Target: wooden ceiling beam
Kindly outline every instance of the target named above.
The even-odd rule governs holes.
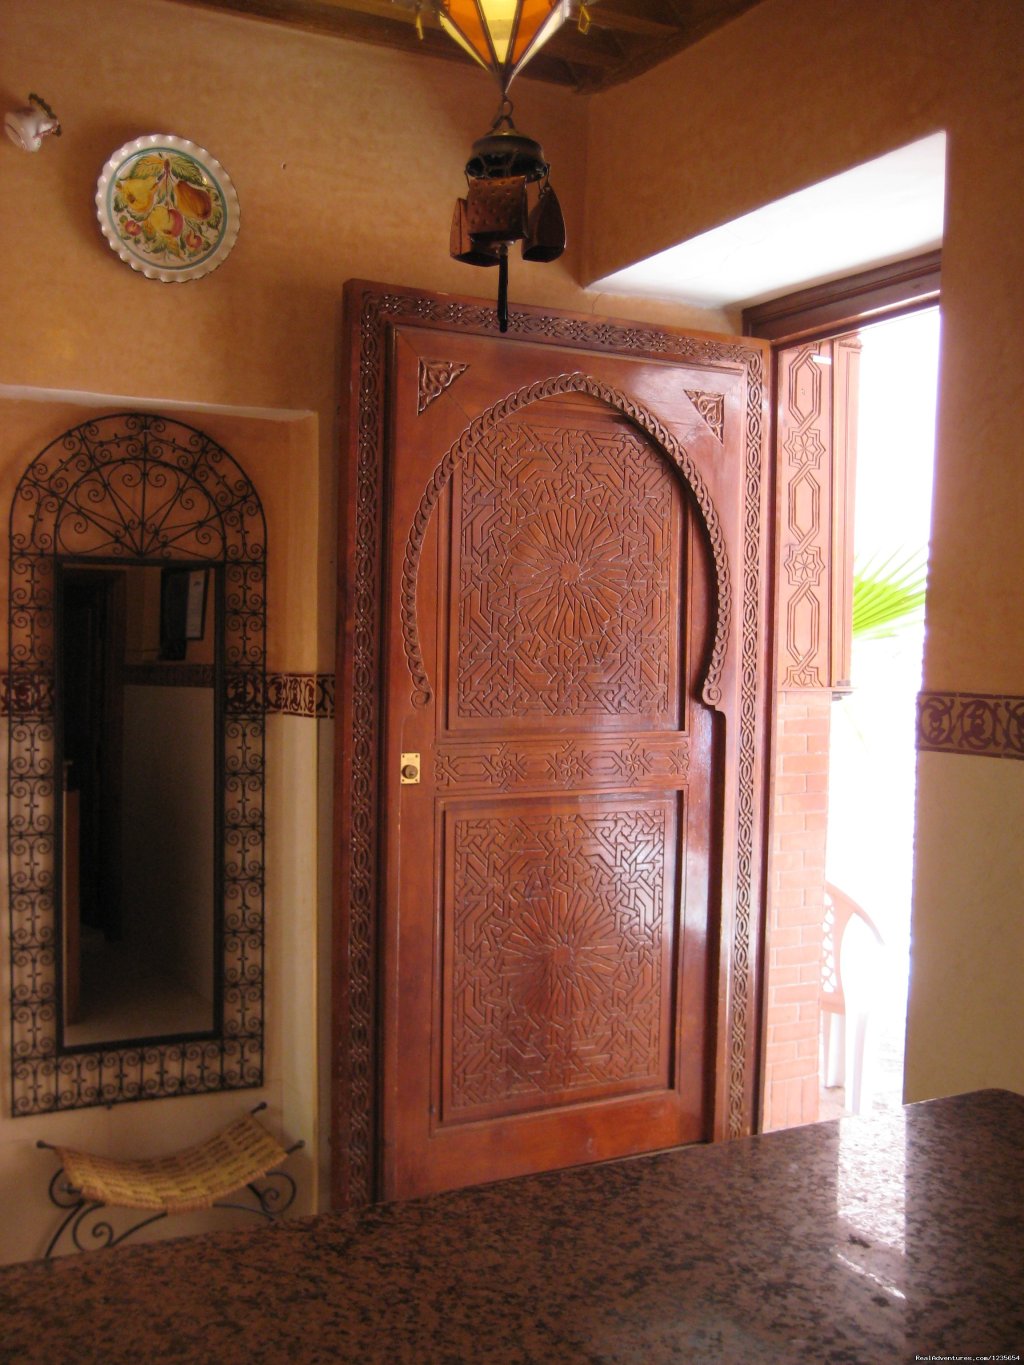
[[[671,39],[679,35],[680,25],[657,21],[631,14],[595,0],[593,8],[588,9],[591,21],[591,31],[595,28],[610,29],[617,32],[644,37]]]
[[[583,36],[572,23],[564,25],[529,63],[521,79],[547,81],[591,94],[640,74],[763,0],[660,0],[658,6],[644,0],[592,0],[590,32]],[[290,26],[308,32],[466,63],[469,59],[441,30],[436,18],[425,3],[421,12],[423,38],[417,32],[415,0],[174,0],[180,5]]]

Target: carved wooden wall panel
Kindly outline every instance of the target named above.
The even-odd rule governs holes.
[[[708,426],[720,442],[724,440],[725,412],[725,396],[721,394],[687,389],[686,394]]]
[[[439,787],[462,791],[476,789],[510,791],[527,784],[534,789],[614,786],[618,789],[663,786],[665,779],[686,778],[689,764],[689,740],[673,732],[667,735],[648,734],[623,741],[596,737],[584,741],[569,739],[539,741],[526,738],[479,744],[451,741],[437,745],[434,777]]]
[[[418,368],[418,388],[417,411],[421,415],[468,369],[466,365],[445,360],[421,359]]]
[[[452,881],[446,1028],[449,1058],[444,1084],[444,1118],[458,1121],[537,1109],[668,1081],[667,1022],[671,996],[672,924],[666,921],[666,866],[674,841],[674,801],[625,805],[587,804],[554,812],[518,805],[499,814],[452,816],[448,852]]]
[[[822,360],[830,363],[829,342],[800,347],[780,360],[779,474],[782,515],[780,543],[781,581],[780,624],[784,621],[780,669],[783,688],[822,687],[827,682],[827,609],[831,420],[830,387]]]
[[[852,496],[856,435],[856,388],[859,345],[853,337],[799,345],[778,353],[779,529],[778,683],[783,689],[840,688],[849,686],[849,614],[852,609]]]
[[[855,485],[859,403],[860,341],[856,335],[837,338],[832,341],[832,387],[833,401],[831,506],[832,510],[829,686],[835,691],[848,691],[850,687],[852,638]]]
[[[703,521],[714,567],[716,596],[713,642],[700,693],[707,705],[718,705],[722,699],[721,681],[727,643],[733,628],[734,610],[733,576],[723,527],[704,472],[672,431],[654,414],[618,388],[577,371],[550,376],[510,392],[475,417],[437,463],[421,497],[408,534],[401,577],[401,628],[404,648],[413,686],[413,705],[425,706],[432,698],[432,686],[424,666],[416,604],[417,583],[425,536],[439,498],[484,435],[540,400],[584,394],[615,411],[654,442],[687,485]],[[742,618],[744,626],[743,684],[746,698],[752,698],[759,671],[758,632],[760,627],[761,521],[764,483],[759,458],[746,454],[742,477],[747,504],[743,534]],[[762,387],[759,356],[758,375],[750,394],[756,394],[759,416],[755,421],[750,398],[743,438],[747,451],[753,441],[760,451]],[[697,354],[720,361],[734,359],[739,347],[697,342]],[[744,763],[752,753],[753,730],[749,742],[745,727],[742,736]],[[737,466],[724,464],[726,482],[732,482],[740,475]],[[359,490],[371,502],[364,515],[377,508],[367,489]],[[633,338],[635,345],[648,339],[645,333]],[[607,339],[613,347],[619,336],[613,332]],[[372,609],[365,613],[367,620],[376,619]]]

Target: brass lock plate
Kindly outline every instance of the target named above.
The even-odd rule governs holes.
[[[404,752],[401,754],[400,781],[401,785],[411,785],[420,783],[420,752]]]

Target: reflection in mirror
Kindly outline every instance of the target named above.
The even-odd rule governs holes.
[[[62,912],[65,1046],[211,1032],[215,1015],[214,935],[215,913],[215,737],[214,678],[216,610],[206,608],[209,578],[219,570],[143,565],[109,565],[70,560],[59,562],[57,583],[58,663],[57,708],[63,789]]]
[[[18,483],[11,506],[8,672],[8,877],[10,912],[11,1108],[16,1115],[257,1086],[263,1081],[263,898],[266,570],[266,525],[258,494],[235,459],[201,430],[155,415],[128,413],[94,419],[66,431],[34,458]]]

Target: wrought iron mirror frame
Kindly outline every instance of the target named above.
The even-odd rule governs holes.
[[[33,460],[16,487],[10,519],[8,790],[12,1108],[13,1116],[259,1086],[263,1081],[264,779],[266,636],[266,524],[258,493],[236,461],[206,434],[181,422],[149,414],[122,413],[88,421],[66,431]],[[55,591],[58,563],[90,559],[109,563],[191,563],[219,567],[224,591],[214,698],[218,738],[215,754],[221,846],[216,940],[221,962],[219,1027],[208,1033],[69,1049],[63,1045],[59,900],[61,820],[57,773]]]

